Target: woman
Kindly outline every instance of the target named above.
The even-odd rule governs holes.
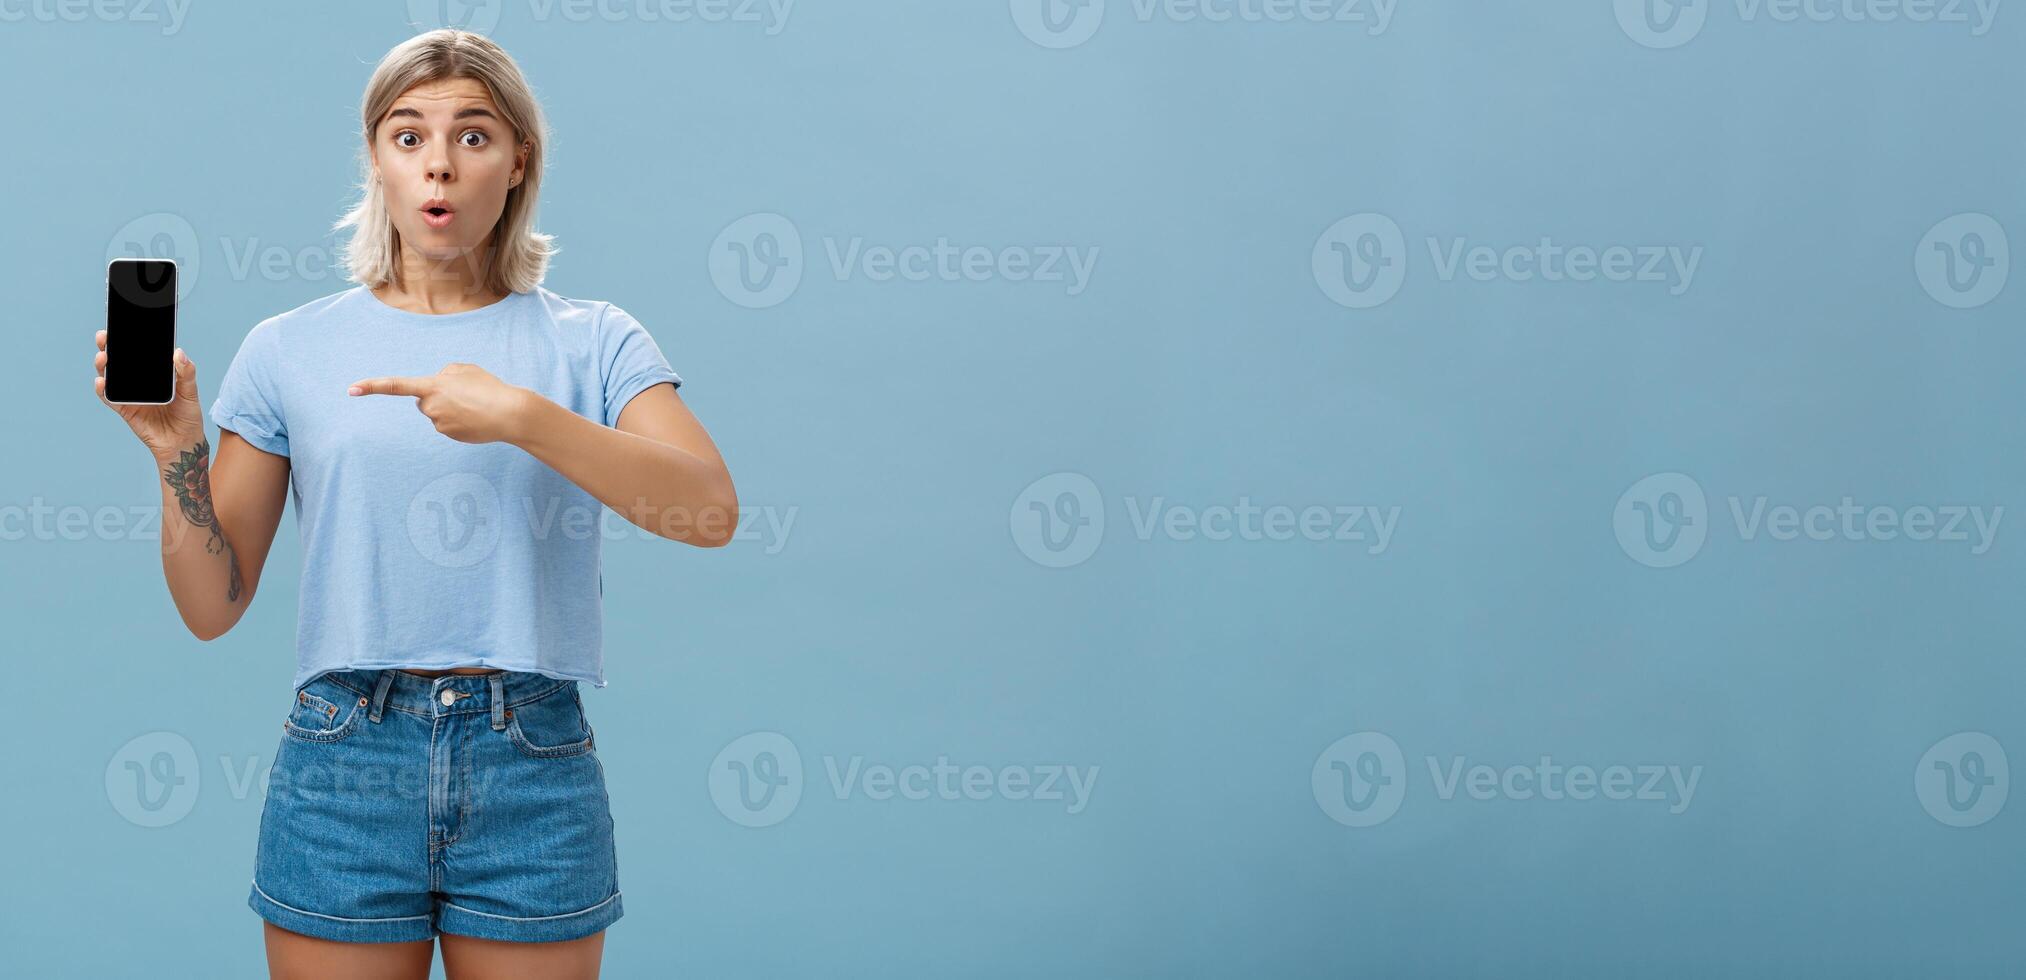
[[[599,551],[603,506],[662,537],[710,548],[727,543],[738,520],[735,488],[709,436],[676,395],[680,380],[640,322],[608,303],[563,298],[539,286],[553,245],[532,229],[546,141],[542,112],[514,61],[484,36],[442,29],[401,43],[380,62],[365,91],[363,199],[338,225],[353,229],[343,263],[357,286],[260,322],[245,339],[208,411],[221,430],[215,466],[199,412],[195,364],[176,351],[177,398],[166,406],[113,406],[156,457],[165,499],[164,574],[184,622],[202,640],[225,634],[253,601],[286,498],[293,492],[304,550],[294,693],[263,812],[249,903],[264,919],[272,975],[427,976],[437,934],[449,977],[595,977],[605,928],[622,914],[609,800],[577,683],[602,685]],[[104,402],[105,337],[99,332],[96,388]]]

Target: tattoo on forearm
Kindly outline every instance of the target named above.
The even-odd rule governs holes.
[[[236,557],[216,520],[209,479],[209,440],[201,437],[195,447],[183,451],[163,475],[176,494],[182,515],[194,526],[209,529],[210,535],[206,542],[206,552],[212,554],[225,553],[230,572],[227,600],[236,602],[242,592],[242,579]]]

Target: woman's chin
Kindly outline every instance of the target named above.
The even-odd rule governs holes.
[[[417,234],[403,234],[403,243],[407,250],[420,257],[432,261],[452,261],[469,256],[479,249],[482,243],[460,241],[447,234],[424,228]]]

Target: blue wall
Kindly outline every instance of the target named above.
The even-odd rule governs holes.
[[[607,976],[1995,976],[2021,961],[2026,805],[2005,806],[2006,752],[2022,752],[2020,310],[2006,238],[2026,245],[2021,14],[1965,1],[1458,4],[1209,0],[1208,7],[1134,0],[751,4],[506,0],[448,16],[489,32],[523,63],[555,127],[540,224],[562,244],[548,287],[625,306],[653,331],[732,468],[751,526],[722,552],[653,539],[606,515],[607,688],[584,692],[611,785],[627,914],[608,936]],[[329,231],[355,178],[356,100],[381,53],[447,13],[431,3],[86,5],[0,0],[6,152],[0,266],[11,302],[13,461],[0,469],[0,608],[12,635],[0,944],[21,976],[264,976],[258,919],[244,907],[265,771],[290,691],[299,542],[286,516],[257,603],[232,633],[205,644],[183,630],[161,578],[149,457],[88,387],[107,256],[170,247],[187,265],[181,332],[207,398],[254,322],[340,288]]]

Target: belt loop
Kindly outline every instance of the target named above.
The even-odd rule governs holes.
[[[371,702],[369,717],[372,722],[378,723],[382,716],[382,708],[394,680],[394,671],[390,669],[382,670]]]
[[[490,686],[491,725],[494,731],[503,731],[506,726],[505,713],[504,672],[494,672],[488,675]]]

